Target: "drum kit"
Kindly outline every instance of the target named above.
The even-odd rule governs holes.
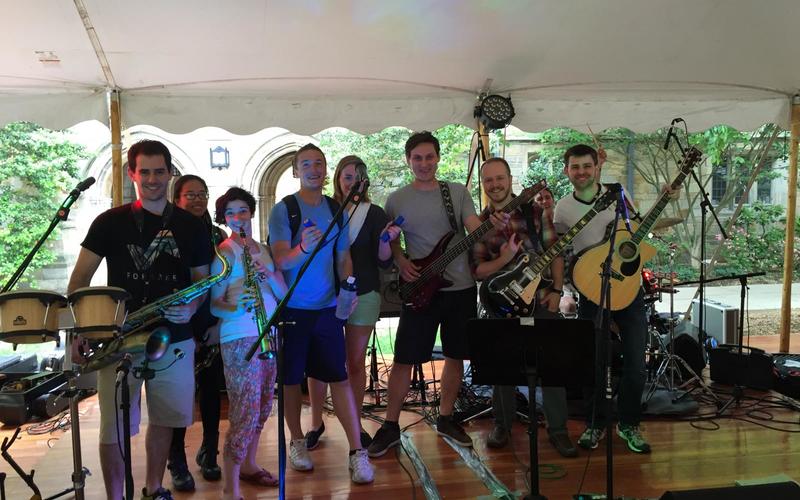
[[[86,471],[81,464],[80,440],[77,404],[79,396],[75,380],[80,375],[94,371],[119,361],[127,354],[144,353],[146,340],[150,337],[150,332],[143,334],[136,331],[122,334],[126,316],[126,301],[131,297],[125,289],[114,287],[85,287],[76,290],[65,297],[55,292],[43,290],[19,290],[0,293],[0,340],[15,345],[54,342],[60,346],[62,330],[66,340],[63,372],[67,377],[68,387],[63,396],[70,398],[70,408],[74,469],[72,476],[73,487],[49,498],[56,498],[74,491],[75,497],[82,500]],[[33,472],[26,474],[11,457],[8,450],[19,434],[19,427],[11,439],[6,438],[2,445],[2,455],[33,491],[36,498],[42,498],[33,480]],[[59,317],[71,319],[72,325],[59,323]]]
[[[647,368],[650,385],[644,399],[644,404],[648,404],[660,385],[670,392],[673,404],[677,402],[699,387],[713,398],[717,399],[698,372],[703,368],[675,353],[675,329],[684,319],[683,314],[674,312],[674,296],[678,291],[675,286],[674,261],[677,245],[668,243],[670,273],[655,272],[645,267],[642,271],[642,284],[648,319],[648,339],[646,351]],[[669,313],[659,313],[656,309],[655,304],[662,301],[665,294],[669,296]],[[660,221],[661,225],[658,229],[669,227],[683,220],[677,218],[674,220],[664,219]],[[677,386],[676,376],[680,382]]]

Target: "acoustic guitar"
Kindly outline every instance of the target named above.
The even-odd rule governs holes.
[[[614,228],[610,228],[605,237],[600,243],[585,249],[576,256],[571,275],[572,282],[580,294],[596,304],[600,302],[602,268],[610,249],[610,239],[612,232],[616,231],[611,268],[610,293],[610,310],[615,311],[620,310],[631,304],[638,294],[641,284],[641,272],[643,265],[656,254],[656,248],[643,240],[650,232],[669,201],[669,194],[664,192],[639,225],[632,222],[630,232],[622,221]],[[670,185],[676,190],[701,158],[703,153],[692,146],[686,153],[679,168],[679,173]]]

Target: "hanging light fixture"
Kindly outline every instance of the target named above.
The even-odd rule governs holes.
[[[505,97],[495,94],[489,95],[481,95],[480,102],[475,108],[474,115],[488,130],[502,129],[509,125],[515,114],[514,108],[512,103],[510,97]]]

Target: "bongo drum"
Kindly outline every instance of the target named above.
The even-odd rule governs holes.
[[[23,291],[13,291],[0,294],[0,341],[9,342],[15,344],[29,344],[53,341],[58,342],[58,309],[64,307],[67,301],[62,295],[51,291],[39,290],[25,290]]]
[[[104,340],[113,338],[120,332],[126,316],[125,301],[130,298],[130,294],[122,288],[114,287],[82,287],[69,294],[67,299],[74,319],[74,331],[82,337],[91,340]]]

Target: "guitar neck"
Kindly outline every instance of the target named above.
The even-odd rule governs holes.
[[[653,207],[648,211],[636,232],[631,236],[631,241],[637,244],[641,242],[647,234],[649,234],[653,226],[667,205],[669,201],[670,196],[667,192],[663,192]],[[676,189],[682,184],[686,177],[699,159],[701,155],[700,151],[692,147],[684,158],[681,164],[679,173],[671,184],[671,189]]]
[[[448,248],[440,257],[430,264],[428,268],[429,272],[437,274],[442,272],[452,261],[462,253],[471,247],[494,227],[491,220],[487,219],[480,226],[470,233],[462,240]],[[531,198],[520,196],[516,196],[499,211],[510,213],[517,209],[522,203],[527,201]]]
[[[546,267],[549,266],[553,259],[560,255],[564,250],[584,227],[601,211],[606,209],[608,205],[602,207],[594,206],[564,234],[548,249],[544,252],[540,258],[535,260],[530,267],[533,272],[540,275]]]

